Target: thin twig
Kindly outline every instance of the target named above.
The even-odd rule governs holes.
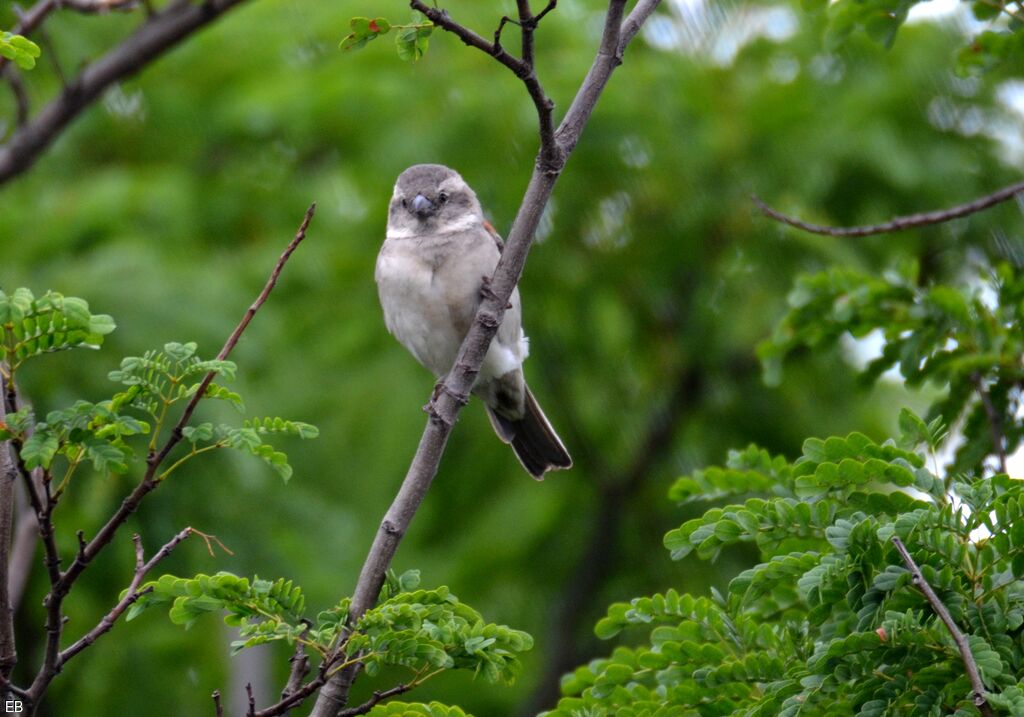
[[[973,702],[979,709],[984,717],[991,717],[993,713],[984,696],[985,690],[977,664],[970,649],[969,642],[954,621],[948,610],[922,575],[921,571],[898,536],[893,536],[892,540],[912,576],[914,584],[921,590],[929,604],[948,630],[957,646],[971,682],[973,693]]]
[[[999,473],[1007,473],[1007,458],[1001,419],[994,407],[989,393],[985,386],[979,373],[975,372],[972,376],[972,381],[978,394],[989,424],[992,443],[999,465]]]
[[[534,19],[529,0],[516,0],[519,23],[521,31],[521,57],[524,63],[531,68],[535,67]]]
[[[302,702],[308,697],[320,689],[328,681],[333,667],[344,659],[344,653],[336,653],[322,662],[315,677],[285,698],[274,704],[256,712],[255,717],[279,717],[288,713],[288,711]]]
[[[541,151],[537,159],[548,172],[559,172],[564,164],[564,159],[555,140],[553,118],[554,103],[546,94],[531,64],[512,55],[499,44],[491,43],[478,34],[453,20],[447,12],[427,5],[421,0],[411,0],[410,4],[413,9],[420,12],[436,25],[460,38],[463,42],[484,52],[512,71],[516,76],[522,80],[535,106],[538,116]]]
[[[501,36],[506,24],[519,24],[514,20],[505,14],[500,20],[497,28],[494,33],[493,52],[500,52],[504,49],[501,43]]]
[[[255,700],[253,690],[251,683],[246,683],[247,705],[248,703],[247,712],[247,717],[255,717],[256,711]]]
[[[141,537],[136,533],[132,538],[135,545],[136,563],[133,577],[124,596],[101,620],[92,630],[60,653],[60,666],[93,643],[101,636],[110,630],[121,615],[151,589],[139,589],[144,577],[176,547],[195,531],[189,526],[177,534],[160,549],[148,562],[144,562],[144,555]]]
[[[285,700],[292,696],[300,687],[303,681],[310,671],[310,663],[305,647],[305,638],[313,623],[305,621],[304,627],[296,641],[295,650],[289,660],[291,666],[288,680],[281,693],[281,699]],[[290,710],[284,710],[280,715],[287,716]]]
[[[60,0],[60,4],[62,8],[68,8],[84,14],[105,14],[113,11],[128,12],[135,10],[139,4],[139,0]]]
[[[215,713],[215,717],[223,717],[224,712],[223,707],[221,701],[221,694],[219,690],[214,690],[211,696],[214,703]]]
[[[782,213],[769,206],[756,195],[751,195],[752,200],[762,213],[775,220],[793,227],[815,234],[838,237],[862,237],[884,233],[902,231],[942,223],[976,213],[1008,200],[1024,191],[1024,182],[1018,182],[967,203],[946,209],[901,216],[880,224],[846,227],[838,227],[809,223]]]
[[[612,73],[621,62],[627,42],[658,4],[660,0],[639,0],[626,22],[621,21],[625,0],[610,0],[606,25],[598,52],[562,123],[552,137],[553,147],[561,161],[553,164],[546,160],[543,141],[533,173],[490,284],[491,293],[484,297],[441,390],[430,400],[430,416],[402,485],[382,520],[359,576],[348,614],[349,622],[355,621],[376,603],[386,572],[401,541],[435,476],[448,439],[462,406],[459,397],[468,396],[492,339],[500,324],[510,297],[520,277],[539,222],[566,159],[578,142],[583,129]],[[310,717],[335,717],[347,703],[349,687],[360,669],[357,662],[332,677],[321,691]],[[445,13],[413,0],[413,7],[472,45],[486,49],[491,44],[456,23]]]
[[[45,107],[27,124],[15,132],[6,143],[0,146],[0,184],[28,169],[68,124],[95,101],[109,86],[139,71],[193,33],[202,28],[245,0],[206,0],[200,3],[172,2],[161,12],[155,14],[136,31],[69,81],[65,90]],[[56,6],[58,0],[42,0],[25,13],[15,29],[22,34],[37,26]]]
[[[123,525],[145,497],[160,484],[156,477],[160,465],[183,438],[183,430],[216,374],[212,371],[205,376],[160,450],[151,454],[146,460],[147,468],[141,481],[96,534],[79,552],[75,559],[52,588],[46,599],[48,639],[42,665],[29,690],[33,703],[37,702],[59,669],[59,640],[62,623],[60,608],[63,599],[90,562],[110,543],[119,528]],[[218,360],[224,360],[236,345],[242,333],[272,291],[285,264],[293,252],[304,239],[316,207],[315,202],[307,210],[298,231],[277,261],[264,287],[217,355]],[[48,520],[47,516],[40,516],[41,531]],[[48,538],[44,535],[44,546]]]
[[[338,713],[337,717],[354,717],[365,714],[371,710],[376,705],[385,699],[402,694],[416,687],[415,683],[411,684],[405,684],[403,683],[384,691],[375,691],[369,700],[356,707],[343,710]]]

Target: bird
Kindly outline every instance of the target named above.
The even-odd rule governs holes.
[[[403,171],[397,179],[389,205],[386,236],[376,261],[375,278],[387,329],[438,381],[451,370],[462,342],[470,328],[503,249],[503,241],[484,216],[478,197],[457,171],[440,164],[416,164]],[[541,481],[547,471],[571,468],[573,460],[524,380],[523,363],[529,354],[529,342],[523,330],[520,297],[516,287],[471,390],[484,404],[492,426],[499,438],[511,446],[520,463],[532,477]]]

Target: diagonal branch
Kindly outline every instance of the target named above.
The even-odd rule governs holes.
[[[144,555],[141,537],[136,533],[132,538],[135,545],[136,563],[133,577],[124,595],[119,601],[101,620],[95,627],[74,643],[60,653],[60,663],[63,664],[80,652],[91,645],[101,636],[110,630],[123,613],[144,595],[151,591],[151,588],[139,590],[141,583],[145,576],[176,547],[193,533],[193,529],[189,526],[177,534],[156,553],[148,562],[144,562]]]
[[[542,160],[546,149],[542,146],[531,178],[490,285],[491,291],[481,302],[475,318],[462,344],[453,367],[429,404],[429,418],[416,452],[399,491],[384,517],[360,573],[349,610],[348,620],[355,621],[377,601],[387,569],[400,543],[435,476],[448,439],[463,404],[468,397],[490,343],[500,324],[510,297],[520,277],[540,219],[566,159],[578,142],[583,129],[614,69],[619,65],[627,43],[658,4],[660,0],[640,0],[624,24],[621,20],[626,0],[610,0],[607,20],[598,53],[565,118],[553,138],[561,163],[549,165]],[[348,701],[348,689],[359,671],[357,663],[332,677],[320,694],[310,717],[335,717]],[[413,0],[414,7],[419,6],[451,25],[456,25],[446,15]]]
[[[481,50],[509,69],[522,80],[537,110],[541,145],[538,161],[542,163],[547,171],[560,172],[565,160],[555,140],[553,120],[554,103],[546,94],[533,68],[532,28],[523,27],[524,59],[516,58],[500,45],[500,31],[506,21],[504,18],[495,34],[495,42],[491,43],[478,34],[453,20],[446,11],[427,5],[421,0],[411,0],[410,7],[420,12],[436,25],[457,36],[466,44]]]
[[[756,195],[751,195],[751,199],[762,213],[775,220],[801,230],[816,234],[838,237],[861,237],[884,233],[902,231],[942,223],[976,213],[1008,200],[1024,191],[1024,182],[1018,182],[967,203],[946,209],[901,216],[880,224],[846,227],[837,227],[810,223],[787,215],[769,206]]]
[[[376,705],[385,699],[402,694],[416,687],[415,683],[409,684],[402,683],[384,691],[375,691],[370,699],[358,706],[344,710],[338,713],[337,717],[355,717],[366,714]]]
[[[59,95],[26,124],[18,129],[0,149],[0,185],[31,167],[41,154],[66,126],[113,84],[136,73],[180,42],[245,0],[205,0],[197,3],[175,2],[152,17],[119,45],[80,72]],[[55,7],[60,4],[57,0],[42,0],[27,12],[16,28],[23,33],[38,26]]]
[[[958,648],[972,686],[973,693],[972,700],[984,717],[992,717],[993,713],[984,696],[985,690],[977,664],[972,653],[967,639],[956,624],[945,605],[941,601],[923,576],[919,568],[898,536],[893,536],[892,541],[912,576],[914,584],[919,588],[934,611],[947,628]]]
[[[199,402],[205,395],[206,389],[215,377],[215,372],[206,375],[160,450],[150,454],[146,462],[147,468],[141,481],[92,539],[86,543],[81,536],[79,551],[69,568],[62,574],[45,599],[48,637],[42,665],[28,691],[31,703],[37,703],[61,667],[59,640],[63,622],[61,607],[64,598],[90,562],[110,543],[119,528],[123,525],[145,497],[160,484],[157,475],[160,465],[183,438],[182,429],[186,426]],[[262,290],[227,340],[216,358],[224,360],[234,348],[243,332],[275,286],[281,271],[293,252],[304,239],[316,207],[315,202],[307,210],[298,231],[279,258]]]

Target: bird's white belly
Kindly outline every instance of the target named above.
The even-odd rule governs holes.
[[[376,277],[387,328],[414,357],[437,377],[445,375],[453,365],[472,316],[463,316],[460,327],[453,316],[453,304],[459,307],[473,307],[479,299],[476,292],[462,296],[453,295],[451,285],[445,293],[442,287],[452,281],[439,280],[431,265],[417,256],[402,252],[389,252],[378,257]],[[492,341],[476,381],[500,377],[520,367],[528,354],[528,341],[519,329],[507,344],[497,337]],[[465,288],[473,287],[472,283],[466,281]],[[518,306],[518,291],[513,300]]]
[[[432,270],[418,261],[416,266],[409,266],[414,262],[406,257],[384,257],[378,265],[378,286],[387,328],[416,358],[424,366],[439,378],[451,368],[463,337],[456,332],[444,295],[434,279]]]

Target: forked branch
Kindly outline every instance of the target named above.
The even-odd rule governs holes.
[[[461,399],[469,394],[491,341],[503,317],[510,296],[520,277],[541,216],[567,158],[578,142],[583,129],[612,73],[621,62],[624,50],[644,22],[659,4],[659,0],[639,0],[628,17],[622,21],[626,0],[610,0],[607,18],[598,52],[562,123],[549,139],[559,161],[551,162],[546,156],[543,117],[541,121],[541,147],[533,173],[490,284],[491,291],[483,300],[458,353],[454,366],[428,405],[430,416],[402,485],[384,517],[362,568],[349,610],[349,621],[355,621],[376,603],[388,568],[400,542],[434,478],[448,439],[463,403]],[[359,671],[357,663],[331,678],[321,691],[311,717],[336,717],[347,703],[349,687]],[[444,11],[429,7],[418,0],[412,0],[412,6],[468,44],[491,54],[492,44],[452,20]],[[506,66],[525,64],[503,51],[496,59]]]

